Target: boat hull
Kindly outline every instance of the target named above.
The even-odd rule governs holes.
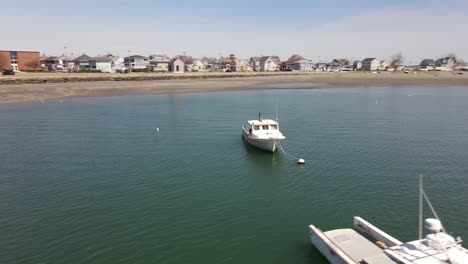
[[[335,264],[358,264],[351,259],[343,252],[337,247],[325,236],[321,230],[310,224],[309,229],[310,239],[312,243],[322,254],[330,263]]]
[[[261,139],[250,137],[247,132],[243,129],[242,128],[242,133],[244,138],[250,145],[263,150],[270,152],[275,152],[278,148],[278,141],[283,139]]]

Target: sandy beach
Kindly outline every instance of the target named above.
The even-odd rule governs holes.
[[[90,74],[56,73],[24,73],[13,76],[0,76],[0,103],[6,103],[49,100],[80,96],[95,96],[150,93],[173,93],[265,89],[318,89],[334,87],[361,86],[402,85],[406,84],[419,85],[438,85],[445,86],[449,85],[468,86],[468,73],[442,72],[419,72],[415,73],[389,72],[376,73],[364,72],[332,73],[282,73],[195,73],[179,75],[142,73],[138,74]]]

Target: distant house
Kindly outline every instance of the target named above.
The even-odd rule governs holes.
[[[434,60],[432,59],[423,59],[420,63],[420,68],[423,69],[427,70],[431,70],[435,69],[436,65]]]
[[[169,65],[170,59],[168,56],[161,54],[152,54],[154,55],[150,55],[149,57],[150,69],[151,67],[152,71],[161,72],[168,72],[169,70]]]
[[[206,59],[206,69],[210,71],[219,71],[220,69],[220,59],[214,58],[215,57],[211,57]]]
[[[281,62],[278,56],[264,56],[260,58],[260,71],[277,71],[280,69],[281,63]]]
[[[357,60],[353,62],[353,70],[361,70],[362,68],[362,62],[358,60]]]
[[[244,59],[232,59],[230,63],[230,70],[237,72],[247,72],[252,70],[251,66],[249,61]]]
[[[113,71],[113,61],[111,58],[105,57],[94,57],[90,59],[89,60],[89,69],[93,71],[98,71],[110,73]]]
[[[375,58],[367,58],[362,61],[362,68],[360,69],[368,71],[373,71],[380,70],[380,65],[381,65],[379,60]]]
[[[302,71],[300,72],[313,71],[314,69],[314,65],[311,60],[304,59],[296,61],[292,65],[292,71]]]
[[[44,60],[44,68],[49,71],[70,71],[75,68],[74,67],[75,63],[74,62],[75,56],[71,55],[70,56],[62,55],[60,56],[51,56],[45,59]]]
[[[197,58],[198,59],[193,59],[192,64],[191,63],[189,71],[196,71],[194,72],[206,71],[206,66],[203,62],[202,60]]]
[[[436,68],[441,68],[441,70],[447,69],[445,70],[450,70],[454,68],[456,64],[456,59],[453,57],[444,57],[446,58],[441,58],[437,60],[436,60],[435,64]]]
[[[185,63],[179,58],[174,58],[169,61],[169,72],[174,73],[184,73],[185,71]]]
[[[82,55],[72,60],[74,64],[74,70],[76,71],[85,70],[89,70],[89,61],[91,58],[91,57],[85,54]]]
[[[323,62],[319,62],[315,64],[315,69],[318,71],[327,71],[327,64]]]
[[[295,63],[304,59],[301,55],[294,54],[286,61],[282,62],[280,68],[281,71],[291,71],[295,70],[293,68]]]
[[[251,57],[250,60],[250,64],[252,71],[260,71],[260,63],[261,57]]]
[[[387,69],[390,65],[384,60],[383,59],[380,63],[380,70],[387,70]]]
[[[149,64],[150,64],[149,61],[148,57],[143,56],[139,55],[133,55],[124,58],[124,63],[127,68],[132,71],[140,71],[148,68]]]

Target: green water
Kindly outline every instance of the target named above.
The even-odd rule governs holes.
[[[351,227],[353,215],[361,216],[401,240],[417,238],[417,175],[426,175],[426,190],[449,232],[468,239],[468,178],[468,89],[460,87],[403,87],[392,87],[286,91],[282,90],[159,95],[142,95],[68,99],[60,101],[0,105],[0,263],[327,263],[309,241],[307,226],[312,223],[323,229]],[[287,151],[306,160],[306,166],[299,166],[280,153],[268,154],[251,148],[242,142],[240,129],[246,120],[256,118],[258,112],[263,112],[265,117],[273,117],[277,100],[282,133],[287,137],[284,146]]]

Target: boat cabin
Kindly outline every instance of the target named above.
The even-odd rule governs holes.
[[[258,134],[263,132],[267,132],[271,133],[272,132],[279,131],[279,124],[277,121],[270,119],[263,119],[261,120],[251,120],[247,121],[248,125],[246,128],[248,129],[250,135],[251,134]]]

